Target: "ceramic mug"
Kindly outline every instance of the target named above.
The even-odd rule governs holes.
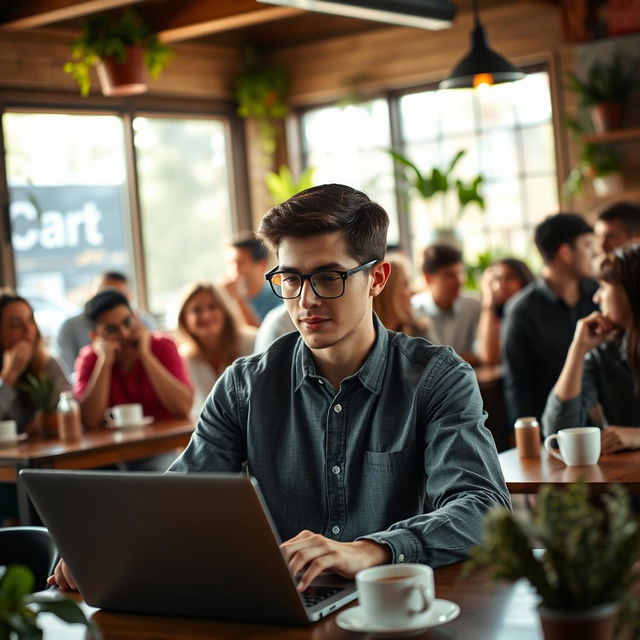
[[[0,442],[7,441],[11,441],[17,439],[17,425],[15,420],[4,420],[0,422]]]
[[[598,461],[601,449],[601,430],[596,427],[579,427],[563,429],[547,437],[544,442],[545,449],[553,456],[564,462],[567,466],[595,465]],[[553,449],[551,445],[556,440],[559,447],[559,453]]]
[[[112,423],[115,427],[142,424],[144,419],[142,405],[138,403],[116,405],[105,412],[106,419]]]
[[[403,628],[426,623],[435,597],[433,570],[426,564],[404,564],[382,565],[357,572],[356,581],[360,606],[367,621],[380,628]]]

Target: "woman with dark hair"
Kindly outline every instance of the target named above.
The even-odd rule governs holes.
[[[32,307],[25,299],[7,290],[0,292],[0,420],[15,420],[18,433],[25,432],[34,418],[36,410],[26,393],[18,389],[30,373],[38,377],[48,376],[61,388],[68,388],[69,384],[59,363],[47,353],[35,321]],[[16,490],[14,484],[0,483],[0,526],[10,526],[18,524]]]
[[[60,389],[67,388],[69,384],[61,366],[46,350],[34,318],[33,310],[27,300],[12,292],[3,291],[0,296],[0,419],[16,420],[18,432],[24,432],[34,418],[36,410],[26,393],[18,389],[30,373],[38,377],[47,375],[56,382]]]
[[[534,275],[523,261],[515,258],[503,258],[493,263],[484,271],[481,284],[482,302],[480,317],[478,327],[476,351],[481,364],[490,365],[500,363],[500,329],[505,304],[512,296],[534,280]]]
[[[624,449],[640,448],[640,244],[604,258],[601,263],[599,277],[600,287],[593,298],[601,309],[578,321],[573,339],[562,372],[548,399],[542,419],[545,434],[551,434],[564,427],[574,427],[587,425],[589,411],[599,402],[603,413],[602,453],[609,453]]]
[[[237,357],[252,354],[256,332],[254,328],[240,324],[216,287],[209,283],[194,283],[185,291],[178,316],[178,334],[179,350],[186,362],[194,388],[193,412],[199,413],[203,403],[219,376]]]
[[[388,329],[416,337],[422,337],[434,342],[439,342],[426,318],[417,318],[414,314],[411,302],[413,292],[410,285],[409,274],[409,267],[405,258],[398,254],[388,254],[386,260],[391,264],[391,272],[384,288],[379,295],[373,298],[373,309],[384,326]]]

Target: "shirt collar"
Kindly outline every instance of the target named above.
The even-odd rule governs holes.
[[[360,369],[348,379],[357,378],[364,387],[376,394],[380,393],[386,365],[386,359],[389,337],[388,332],[382,324],[375,313],[373,313],[373,320],[376,333],[376,338],[372,349]],[[294,391],[298,390],[307,377],[320,378],[310,350],[304,343],[303,339],[299,336],[294,349]]]
[[[546,280],[541,277],[535,281],[534,285],[546,298],[552,302],[557,302],[561,301],[564,302],[561,297],[556,294],[550,287]],[[590,279],[581,279],[579,282],[579,287],[581,294],[581,298],[591,297],[591,292],[589,287]]]
[[[427,291],[424,298],[427,314],[430,316],[451,315],[451,314],[455,315],[459,313],[461,303],[460,298],[456,298],[453,302],[451,310],[445,310],[439,307],[434,300],[431,292]]]

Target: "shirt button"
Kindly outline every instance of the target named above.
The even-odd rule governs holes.
[[[333,408],[334,412],[338,414],[342,411],[342,407],[340,404],[336,404]]]
[[[398,559],[401,563],[402,562],[405,560],[405,555],[401,553],[398,555]]]
[[[334,475],[339,475],[341,470],[339,466],[335,465],[336,466],[333,466],[331,470]]]
[[[322,385],[324,384],[322,380],[318,380],[319,384]]]
[[[336,535],[340,533],[340,527],[336,525],[335,524],[332,528],[332,533]]]

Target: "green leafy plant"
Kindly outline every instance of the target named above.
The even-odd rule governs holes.
[[[452,213],[444,205],[440,222],[435,226],[439,229],[454,229],[463,214],[464,209],[471,204],[475,204],[483,210],[486,208],[484,198],[480,192],[480,188],[484,180],[483,176],[479,175],[467,182],[453,176],[454,169],[466,152],[465,150],[458,151],[447,167],[443,168],[434,167],[424,173],[407,157],[397,152],[390,150],[388,152],[399,164],[403,165],[407,179],[412,189],[422,198],[427,201],[438,196],[446,197],[450,192],[454,192],[458,203],[457,211]]]
[[[565,198],[573,197],[582,191],[587,180],[620,172],[622,168],[622,163],[620,155],[614,147],[604,144],[584,143],[580,155],[579,161],[573,168],[563,186],[563,194]]]
[[[43,413],[55,413],[59,395],[60,387],[58,382],[45,373],[38,376],[31,374],[27,374],[25,380],[17,386],[18,390],[23,391],[28,397],[33,406],[39,411]]]
[[[49,612],[66,622],[83,624],[90,630],[94,640],[100,640],[102,636],[98,628],[87,618],[78,604],[72,600],[54,592],[45,592],[33,594],[34,576],[30,569],[22,565],[12,565],[8,567],[0,566],[0,639],[16,638],[20,640],[39,640],[44,636],[37,622],[38,615],[43,612]]]
[[[493,578],[514,581],[526,577],[541,597],[541,604],[550,609],[566,611],[575,611],[610,603],[621,603],[621,616],[628,618],[632,613],[634,626],[640,618],[635,618],[637,609],[631,596],[631,588],[640,575],[636,563],[640,558],[640,528],[631,508],[629,497],[622,487],[614,485],[602,497],[603,507],[592,505],[587,487],[584,483],[574,483],[564,490],[547,485],[538,492],[537,509],[532,521],[528,521],[503,508],[493,510],[486,516],[484,524],[484,544],[476,550],[469,563],[470,570],[478,566],[490,567]],[[543,549],[541,554],[534,552],[534,547]]]
[[[608,61],[599,61],[592,65],[587,72],[586,77],[582,78],[572,72],[567,73],[568,87],[578,95],[583,106],[591,106],[595,104],[606,102],[625,102],[637,87],[640,77],[637,63],[625,62],[619,53]]]
[[[313,174],[315,169],[311,167],[304,170],[296,180],[288,166],[284,165],[280,167],[278,172],[269,172],[265,177],[265,182],[275,204],[282,202],[301,191],[313,186]]]
[[[133,45],[141,45],[145,51],[145,62],[151,78],[157,78],[164,69],[173,55],[172,50],[160,42],[157,35],[153,33],[138,14],[131,10],[125,10],[116,22],[111,22],[103,15],[97,15],[87,20],[84,26],[83,34],[71,44],[72,60],[64,64],[64,71],[72,76],[77,81],[83,96],[88,95],[91,87],[91,69],[104,58],[111,57],[122,63],[126,60],[127,48]]]

